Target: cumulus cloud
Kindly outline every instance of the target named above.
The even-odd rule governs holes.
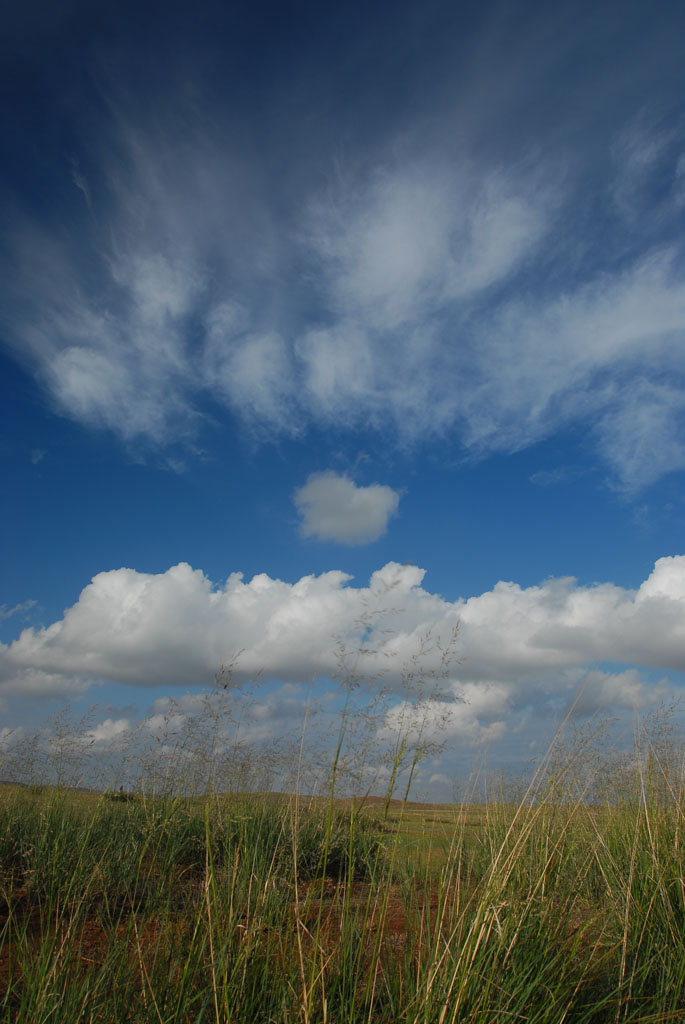
[[[294,501],[301,518],[300,530],[304,537],[313,537],[322,541],[332,541],[351,546],[369,543],[376,540],[386,532],[389,519],[397,513],[400,495],[389,486],[376,484],[365,486],[358,486],[347,476],[328,471],[310,475],[306,483],[294,493]]]
[[[609,709],[613,711],[626,710],[637,711],[648,707],[669,691],[666,681],[651,687],[641,679],[640,674],[636,669],[629,669],[623,672],[609,673],[596,669],[588,672],[578,695],[572,705],[574,712],[580,714],[591,714]]]
[[[401,701],[389,710],[379,731],[381,739],[391,740],[393,736],[403,735],[411,745],[416,746],[426,743],[458,740],[475,745],[492,742],[502,737],[507,729],[506,721],[511,711],[510,699],[512,695],[510,688],[499,685],[476,685],[468,683],[462,687],[456,687],[452,699],[437,699],[429,698],[420,702]]]
[[[665,676],[659,684],[649,683],[640,671],[658,669],[676,676],[685,671],[685,555],[660,558],[648,578],[634,591],[609,583],[581,586],[571,578],[551,579],[531,588],[504,581],[481,595],[449,601],[423,586],[424,571],[415,566],[389,563],[374,573],[366,585],[353,586],[348,575],[334,571],[288,583],[260,573],[247,582],[237,573],[218,586],[183,562],[156,576],[123,569],[98,574],[62,618],[44,629],[26,628],[15,642],[0,647],[0,692],[5,698],[62,695],[84,690],[97,681],[110,680],[142,687],[209,686],[217,669],[241,652],[233,671],[237,683],[259,676],[279,685],[250,716],[255,735],[273,734],[274,723],[295,714],[305,697],[297,684],[318,678],[339,678],[348,652],[356,679],[372,694],[381,688],[394,696],[386,726],[391,729],[410,708],[410,688],[421,697],[419,710],[428,733],[468,741],[501,739],[526,707],[538,714],[563,709],[581,688],[579,711],[640,709],[667,695],[674,684]],[[125,730],[124,719],[109,719],[91,739],[99,741]],[[145,728],[160,731],[171,705],[154,707]],[[437,693],[434,683],[445,667],[445,651],[448,669]],[[181,717],[193,709],[180,705],[170,710]],[[458,625],[457,648],[452,642]]]
[[[107,718],[86,731],[82,739],[84,743],[107,745],[115,743],[128,733],[131,727],[129,720],[125,718],[115,719]]]

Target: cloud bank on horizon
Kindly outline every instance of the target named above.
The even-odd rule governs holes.
[[[324,72],[307,39],[276,63],[272,89],[259,79],[260,104],[235,90],[231,71],[218,84],[210,38],[186,52],[178,75],[164,61],[164,33],[139,82],[116,49],[93,45],[94,99],[72,110],[75,155],[63,162],[53,185],[61,200],[47,218],[20,197],[5,220],[3,335],[12,352],[31,369],[58,410],[84,425],[107,429],[128,444],[163,447],[175,440],[190,443],[212,418],[207,406],[218,402],[260,439],[303,436],[310,430],[374,431],[402,448],[448,438],[462,458],[517,451],[569,427],[583,434],[618,489],[630,496],[685,464],[685,232],[685,120],[672,110],[673,25],[621,12],[621,28],[583,5],[549,11],[532,4],[519,26],[495,8],[466,32],[467,41],[451,60],[440,50],[441,10],[425,25],[424,48],[413,53],[401,7],[396,22],[370,21],[367,36]],[[626,44],[639,34],[641,43],[628,72],[614,33]],[[365,97],[362,111],[349,86],[349,62]],[[435,83],[427,86],[426,60],[435,65]],[[586,55],[582,69],[573,65],[579,45]],[[403,78],[416,86],[409,99],[400,87]]]
[[[286,685],[340,676],[340,649],[353,657],[355,678],[371,693],[382,685],[395,695],[387,723],[402,712],[407,666],[417,666],[428,679],[439,670],[443,654],[458,627],[458,656],[433,703],[435,716],[448,717],[450,735],[476,742],[501,738],[513,727],[516,715],[534,706],[536,715],[556,714],[580,693],[578,712],[639,710],[677,692],[667,674],[685,672],[685,556],[663,557],[639,588],[633,592],[608,583],[580,587],[573,579],[550,579],[533,588],[502,581],[486,594],[450,602],[424,588],[422,568],[391,563],[374,572],[367,586],[350,586],[350,576],[335,570],[289,584],[260,573],[247,583],[238,572],[216,586],[200,571],[182,563],[156,576],[122,568],[97,575],[62,619],[45,628],[26,628],[12,644],[0,646],[0,697],[70,697],[106,680],[142,688],[207,686],[220,665],[234,662],[236,679],[260,677]],[[660,685],[646,682],[639,669],[663,672]],[[303,697],[290,694],[290,701],[301,708]]]

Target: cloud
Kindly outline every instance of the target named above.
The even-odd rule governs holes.
[[[619,132],[612,146],[612,155],[615,162],[616,176],[613,193],[614,202],[623,217],[630,223],[637,223],[648,211],[652,229],[663,229],[671,214],[683,203],[683,166],[681,126],[677,121],[673,123],[656,109],[645,107]],[[655,195],[654,184],[659,181],[659,193]]]
[[[582,475],[583,471],[575,467],[563,466],[559,466],[549,470],[540,470],[533,473],[529,478],[530,482],[536,485],[544,488],[557,486],[565,483],[572,482]]]
[[[190,54],[179,80],[150,62],[136,91],[113,55],[102,61],[97,119],[84,110],[81,151],[61,168],[74,204],[31,214],[32,195],[12,203],[0,256],[4,339],[18,359],[28,364],[57,409],[88,427],[110,430],[128,445],[186,443],[209,424],[208,404],[218,400],[256,437],[303,437],[308,430],[374,430],[390,445],[413,446],[443,438],[472,460],[524,448],[569,427],[581,429],[617,487],[629,495],[685,465],[682,443],[685,306],[683,275],[683,122],[660,108],[659,81],[669,103],[672,89],[651,56],[664,50],[644,43],[623,90],[603,89],[606,70],[587,55],[591,70],[572,83],[558,77],[565,62],[545,60],[549,45],[535,46],[501,16],[469,41],[461,62],[451,57],[439,95],[425,92],[424,56],[401,72],[417,84],[417,102],[388,111],[388,97],[397,92],[374,63],[370,97],[382,98],[383,117],[354,131],[361,114],[325,75],[320,98],[310,86],[311,56],[288,71],[299,84],[290,97],[266,91],[263,108],[279,111],[253,150],[254,109],[246,102],[225,103],[237,90],[214,89],[204,75],[205,55]],[[542,20],[539,37],[585,48],[587,24],[560,12]],[[634,115],[649,82],[656,106]],[[665,42],[659,24],[641,30]],[[553,142],[545,125],[555,102]],[[307,118],[293,96],[308,96]],[[312,123],[316,135],[305,139],[302,125]]]
[[[485,744],[501,738],[507,730],[506,720],[511,714],[511,690],[500,685],[482,686],[467,684],[455,690],[452,699],[428,699],[420,702],[402,701],[389,710],[379,731],[380,738],[389,741],[400,735],[405,736],[410,744],[418,746],[422,743],[460,741],[475,745]]]
[[[685,468],[685,392],[682,387],[659,381],[640,380],[626,386],[620,400],[603,414],[595,431],[601,452],[617,469],[621,489],[630,496],[668,472]]]
[[[412,166],[380,168],[367,182],[319,200],[312,208],[309,242],[324,265],[331,306],[350,318],[382,331],[391,331],[435,313],[452,299],[477,293],[505,279],[540,241],[548,224],[550,199],[516,177],[494,172],[476,180],[467,166],[451,168],[439,162],[415,161]]]
[[[62,618],[45,628],[26,628],[15,642],[0,647],[0,695],[7,699],[74,695],[105,679],[140,687],[187,688],[209,686],[219,666],[235,660],[234,678],[238,685],[258,676],[275,688],[259,697],[249,713],[253,737],[272,735],[284,717],[296,718],[307,696],[297,685],[341,676],[348,661],[358,686],[371,697],[383,691],[390,701],[384,729],[393,731],[402,715],[418,714],[428,737],[499,743],[525,725],[526,717],[561,714],[580,690],[578,713],[617,713],[667,698],[685,668],[685,555],[660,558],[648,578],[634,591],[608,583],[580,586],[571,578],[551,579],[531,588],[504,581],[481,595],[449,601],[423,586],[424,571],[415,566],[389,563],[374,573],[366,585],[352,586],[349,575],[333,571],[288,583],[260,573],[247,582],[237,573],[218,586],[183,562],[156,576],[123,569],[98,574]],[[167,701],[154,707],[145,727],[156,734],[165,727],[165,716],[196,713],[202,698],[190,695],[174,707]],[[89,738],[99,741],[123,729],[122,719],[113,718]],[[641,670],[661,670],[661,681],[651,684]]]
[[[7,334],[33,362],[35,371],[59,408],[82,423],[114,431],[127,443],[143,440],[159,446],[194,435],[208,395],[224,403],[258,435],[300,435],[309,428],[372,429],[403,445],[451,435],[473,458],[521,449],[581,421],[595,438],[596,450],[628,494],[685,465],[680,435],[685,364],[679,339],[685,324],[685,287],[679,274],[680,248],[673,241],[597,273],[556,273],[548,284],[530,287],[572,216],[562,187],[466,165],[454,172],[440,159],[415,158],[412,166],[384,166],[367,180],[316,198],[297,237],[285,231],[272,273],[276,284],[273,302],[261,305],[261,263],[235,273],[233,248],[217,249],[201,216],[168,169],[158,167],[165,151],[138,139],[136,157],[156,169],[160,196],[148,197],[147,227],[142,236],[127,227],[132,196],[150,187],[137,164],[129,167],[125,193],[105,212],[109,236],[124,236],[115,246],[103,238],[83,242],[98,247],[88,272],[66,242],[25,226],[14,229],[13,290],[20,300],[9,304]],[[282,292],[287,262],[313,264],[304,287]],[[202,174],[215,184],[223,159],[210,151]],[[173,226],[159,203],[163,195],[176,210]],[[317,295],[318,314],[301,314]],[[171,230],[178,239],[171,251],[165,240]],[[510,287],[522,274],[529,283],[523,288]]]
[[[675,250],[664,250],[619,273],[607,275],[576,288],[572,293],[533,303],[514,297],[493,312],[486,343],[480,351],[473,386],[466,399],[467,441],[475,451],[512,450],[520,449],[583,417],[592,425],[604,455],[626,486],[633,488],[683,464],[671,441],[668,447],[675,460],[665,456],[655,475],[642,460],[640,435],[620,427],[640,411],[645,389],[651,393],[652,436],[662,430],[670,436],[677,408],[669,390],[660,386],[664,365],[669,365],[676,381],[685,374],[685,361],[678,338],[685,318],[685,290],[677,275]]]
[[[23,727],[18,727],[14,729],[7,727],[0,728],[0,753],[9,751],[14,745],[20,743],[24,736],[24,731]]]
[[[0,620],[5,620],[17,615],[24,615],[37,605],[37,601],[33,599],[29,599],[10,607],[6,604],[0,605]]]
[[[354,546],[369,543],[376,540],[386,532],[389,519],[397,512],[400,495],[387,485],[357,486],[349,477],[329,471],[310,475],[306,483],[294,493],[294,501],[302,520],[300,529],[303,536]]]
[[[611,710],[615,712],[620,710],[637,711],[648,707],[669,691],[665,681],[658,685],[649,686],[642,680],[638,671],[632,668],[620,673],[608,673],[597,669],[588,672],[577,698],[571,703],[575,714],[592,715],[599,711]]]
[[[131,723],[127,718],[115,719],[107,718],[84,732],[78,739],[80,744],[91,746],[95,744],[102,747],[116,746],[130,731]]]

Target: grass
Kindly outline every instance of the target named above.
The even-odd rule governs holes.
[[[288,800],[265,795],[199,799],[130,799],[5,787],[0,796],[0,1020],[7,1022],[136,1022],[203,1022],[337,1024],[435,1024],[657,1022],[685,1020],[685,886],[683,864],[683,805],[677,800],[638,799],[601,807],[544,799],[448,808],[408,803]]]
[[[0,786],[0,1024],[506,1024],[653,1024],[685,1020],[685,801],[682,752],[665,718],[632,756],[611,753],[602,730],[579,735],[567,749],[558,741],[529,788],[507,779],[485,802],[451,807],[411,803],[407,794],[418,762],[432,748],[410,719],[389,752],[386,797],[343,798],[348,768],[365,769],[374,758],[354,754],[360,728],[378,734],[376,710],[359,718],[352,675],[332,764],[321,773],[328,796],[289,798],[263,792],[218,794],[216,780],[264,780],[254,750],[227,742],[231,707],[209,697],[176,744],[154,741],[165,754],[162,773],[139,773],[136,794],[117,791],[98,795],[68,788],[64,780],[83,772],[83,743],[59,745],[60,768],[25,786]],[[287,755],[299,780],[304,762],[300,749]],[[212,792],[201,794],[203,779],[213,779]],[[63,721],[58,735],[70,736]]]

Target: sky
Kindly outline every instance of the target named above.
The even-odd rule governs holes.
[[[538,759],[570,707],[577,719],[607,716],[625,725],[681,700],[685,684],[685,11],[681,4],[634,2],[294,2],[51,4],[28,1],[7,12],[1,51],[0,405],[3,514],[0,613],[0,776],[20,744],[66,707],[90,717],[77,736],[108,757],[137,728],[153,733],[170,700],[189,713],[222,666],[231,665],[236,685],[255,688],[243,729],[246,743],[296,738],[312,700],[338,713],[354,678],[355,708],[372,707],[376,742],[403,735],[435,739],[415,776],[420,794],[446,800],[470,762],[519,765]]]

